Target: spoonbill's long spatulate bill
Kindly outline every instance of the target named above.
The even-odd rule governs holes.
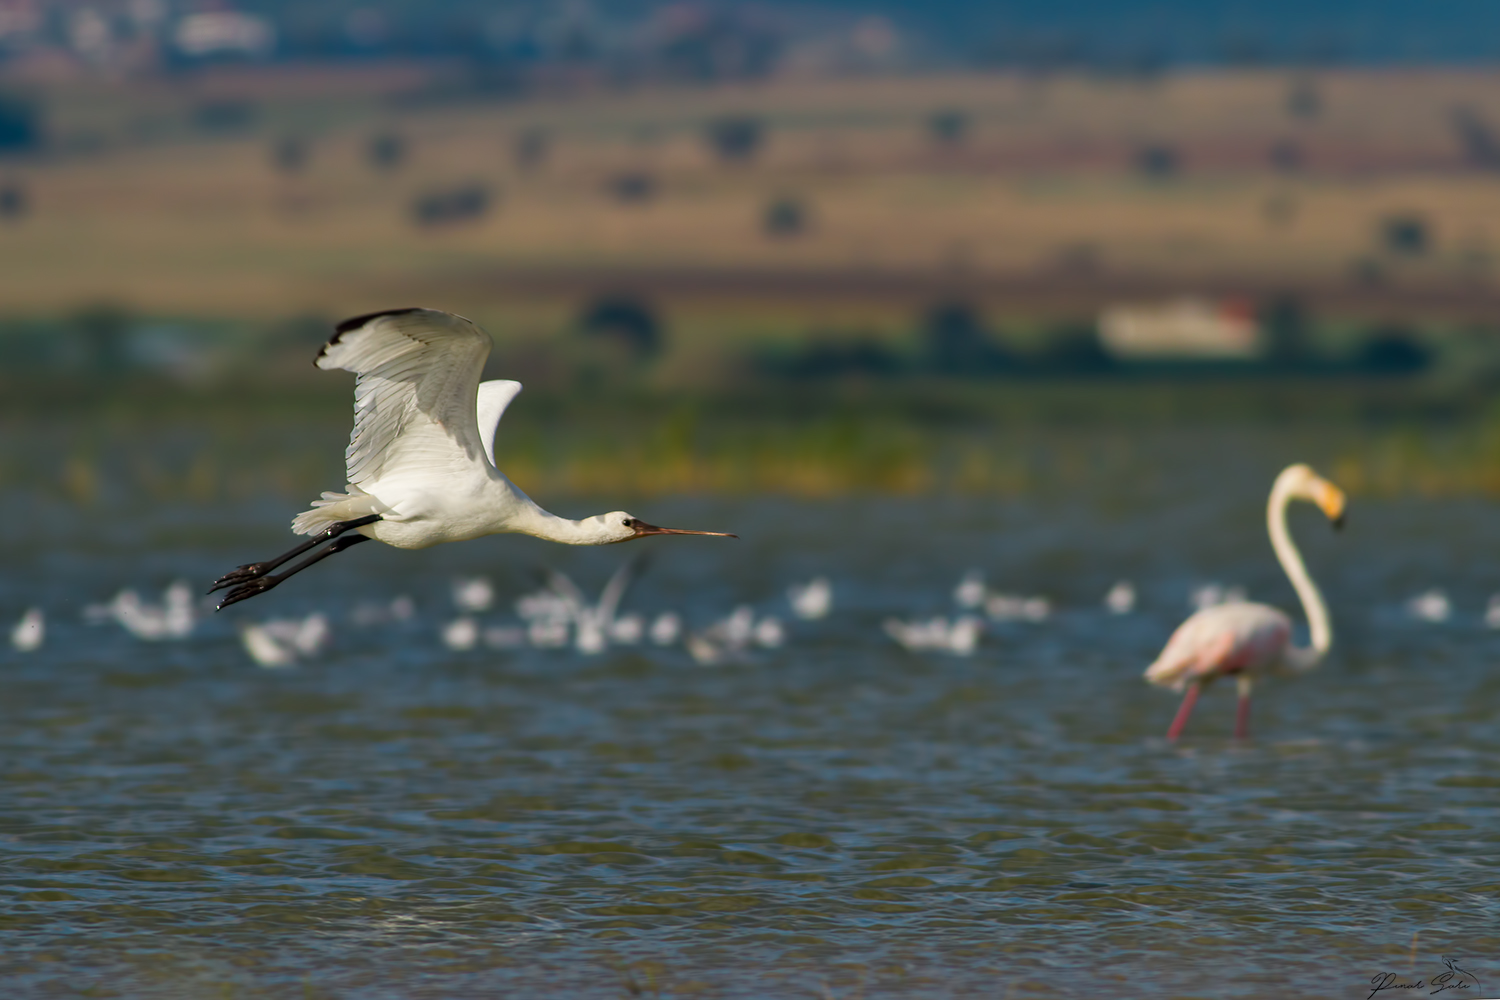
[[[230,588],[219,609],[265,592],[318,561],[371,538],[406,550],[500,533],[521,533],[576,546],[611,544],[658,534],[735,536],[728,533],[657,527],[621,510],[574,521],[545,511],[500,472],[495,461],[495,438],[499,420],[522,386],[512,380],[479,381],[491,344],[490,336],[466,318],[438,310],[408,307],[344,320],[316,358],[317,367],[355,372],[355,423],[346,453],[347,483],[344,493],[327,492],[293,520],[293,531],[310,539],[274,559],[243,565],[219,578],[209,592]],[[277,574],[271,571],[326,542],[326,546]]]

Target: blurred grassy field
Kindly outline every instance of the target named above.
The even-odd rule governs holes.
[[[912,494],[970,491],[999,495],[1070,481],[1059,469],[1140,471],[1139,430],[1202,422],[1333,428],[1311,451],[1356,492],[1500,493],[1500,433],[1479,368],[1496,362],[1492,229],[1500,223],[1500,179],[1463,146],[1453,115],[1500,122],[1500,94],[1486,72],[1199,73],[1148,81],[990,76],[795,81],[695,90],[565,88],[519,100],[481,96],[442,66],[368,66],[342,70],[219,70],[166,83],[56,86],[45,91],[50,150],[0,167],[0,181],[24,189],[30,211],[0,225],[0,326],[48,331],[90,311],[190,333],[215,345],[215,366],[174,378],[0,371],[0,420],[13,430],[41,417],[58,437],[42,452],[16,438],[0,459],[0,484],[35,486],[84,503],[106,503],[113,490],[225,500],[269,489],[291,500],[337,485],[339,442],[347,428],[348,383],[308,365],[329,321],[368,310],[421,303],[468,313],[497,335],[491,375],[521,378],[531,388],[507,418],[507,471],[539,493],[768,491],[819,497],[857,490]],[[1024,355],[1058,323],[1088,324],[1104,303],[1187,294],[1299,297],[1330,352],[1359,324],[1405,322],[1444,342],[1443,363],[1419,381],[1268,377],[969,381],[920,378],[796,385],[746,381],[752,352],[831,331],[911,345],[924,313],[939,302],[970,303]],[[581,303],[617,291],[649,301],[667,331],[659,356],[593,377],[599,347],[576,336]],[[421,226],[412,211],[422,196],[474,186],[490,192],[490,210],[473,219]],[[704,139],[707,124],[746,115],[764,124],[763,145],[744,162],[725,162]],[[807,226],[791,236],[766,232],[766,207],[787,198],[803,206]],[[1391,217],[1419,219],[1428,239],[1415,253],[1381,240]],[[371,165],[368,144],[379,135],[400,136],[409,155],[390,170]],[[288,139],[305,145],[301,169],[277,168],[272,151]],[[618,179],[647,177],[649,198],[621,200]],[[207,128],[204,111],[230,107],[244,122]],[[933,129],[936,118],[963,122],[961,140],[944,142]],[[1143,170],[1150,151],[1167,149],[1175,169]],[[516,155],[526,135],[542,156]]]
[[[1500,98],[1486,73],[1197,74],[1150,81],[989,77],[780,82],[709,90],[643,91],[509,101],[415,102],[415,79],[321,74],[298,85],[244,71],[197,79],[183,87],[110,94],[63,90],[52,98],[52,130],[66,154],[10,169],[31,191],[33,214],[0,230],[0,292],[11,311],[55,312],[106,299],[145,313],[240,317],[355,312],[400,301],[427,301],[505,318],[525,300],[545,304],[602,285],[632,283],[686,302],[707,297],[738,313],[740,300],[913,301],[955,290],[1022,315],[1140,290],[1301,288],[1344,312],[1476,313],[1491,306],[1491,220],[1500,218],[1500,183],[1467,165],[1451,121],[1456,106],[1500,120]],[[473,182],[490,187],[497,205],[481,220],[416,227],[410,205],[424,193]],[[746,163],[720,163],[703,139],[704,123],[729,114],[754,114],[768,128],[762,150]],[[1426,252],[1394,257],[1379,245],[1380,221],[1396,213],[1423,217],[1433,234]],[[210,137],[186,124],[205,102],[252,101],[252,126]],[[809,226],[796,237],[768,237],[761,223],[768,202],[786,196],[804,203]],[[372,170],[363,154],[372,134],[389,130],[406,138],[411,156],[398,170]],[[308,165],[292,175],[272,167],[271,142],[293,135],[307,142]],[[642,203],[621,203],[607,188],[622,171],[648,174],[656,193]],[[547,136],[544,162],[526,169],[512,155],[517,136],[531,129]],[[1144,148],[1171,148],[1177,172],[1153,178],[1134,168]],[[947,111],[968,123],[962,142],[936,141],[928,120]],[[1271,148],[1293,144],[1303,165],[1295,171],[1271,169]],[[1292,110],[1305,91],[1317,110]]]

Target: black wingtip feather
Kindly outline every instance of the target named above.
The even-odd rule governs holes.
[[[403,315],[421,311],[421,307],[407,307],[379,311],[352,317],[344,320],[336,325],[334,334],[329,343],[337,343],[341,335],[361,327],[373,320],[385,316],[392,316]]]

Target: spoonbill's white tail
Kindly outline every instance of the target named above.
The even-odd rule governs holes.
[[[1237,739],[1248,736],[1251,691],[1257,678],[1274,673],[1296,673],[1314,668],[1332,646],[1332,630],[1326,606],[1287,529],[1286,508],[1293,499],[1314,502],[1337,528],[1342,523],[1346,505],[1344,493],[1305,465],[1297,464],[1282,470],[1273,486],[1267,506],[1268,531],[1277,557],[1302,602],[1311,633],[1311,646],[1305,649],[1291,644],[1292,625],[1288,615],[1276,608],[1243,600],[1209,604],[1193,614],[1174,632],[1159,657],[1145,672],[1146,681],[1186,693],[1166,736],[1174,742],[1182,732],[1203,687],[1220,677],[1235,677],[1239,695],[1235,731]]]
[[[346,453],[346,485],[344,493],[327,493],[293,521],[293,531],[311,538],[274,559],[240,566],[216,580],[209,592],[229,588],[218,609],[263,593],[319,561],[371,538],[402,549],[416,549],[498,533],[522,533],[574,546],[610,544],[653,535],[686,534],[731,537],[728,533],[656,527],[621,510],[575,521],[546,512],[506,478],[495,462],[495,438],[502,413],[520,390],[519,383],[503,380],[480,383],[480,375],[492,344],[489,335],[465,318],[437,310],[406,308],[359,316],[342,322],[316,359],[318,368],[347,370],[356,374],[354,427]],[[305,555],[279,574],[272,570]]]

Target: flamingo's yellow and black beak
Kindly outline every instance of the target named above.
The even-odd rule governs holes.
[[[735,534],[729,533],[688,529],[666,528],[649,524],[637,518],[633,518],[626,524],[635,532],[633,537],[638,538],[650,535],[699,535],[721,537],[738,538]]]
[[[1347,498],[1341,489],[1328,481],[1319,479],[1314,491],[1314,500],[1337,531],[1344,526],[1346,516]]]

